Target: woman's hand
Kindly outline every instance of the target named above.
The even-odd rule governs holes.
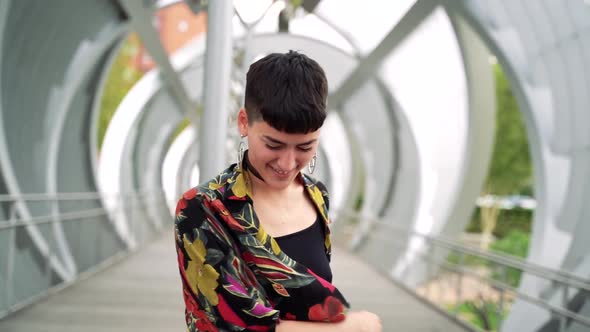
[[[376,314],[366,311],[354,311],[347,314],[344,322],[346,326],[346,331],[357,332],[382,332],[382,327],[380,318]]]
[[[382,330],[381,320],[378,316],[370,312],[364,311],[347,312],[345,320],[337,323],[298,321],[285,320],[278,324],[276,330],[278,332],[306,332],[310,331],[321,332],[381,332]]]

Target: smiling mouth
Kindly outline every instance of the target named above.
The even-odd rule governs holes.
[[[269,166],[276,174],[282,177],[288,176],[291,172],[292,171],[283,171],[275,168],[271,166]]]

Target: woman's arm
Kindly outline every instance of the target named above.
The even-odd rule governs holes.
[[[345,320],[341,322],[335,323],[309,322],[297,321],[283,320],[277,325],[276,332],[306,332],[310,331],[325,332],[381,332],[382,330],[381,322],[378,316],[372,313],[364,311],[357,312],[352,312],[348,313]]]
[[[199,200],[195,198],[195,193],[191,192],[182,197],[177,205],[175,229],[176,247],[185,303],[185,319],[189,331],[215,331],[242,328],[248,331],[272,331],[279,320],[279,312],[275,310],[263,293],[262,288],[232,247],[230,236],[221,228],[216,228],[217,222],[207,222],[209,214]]]

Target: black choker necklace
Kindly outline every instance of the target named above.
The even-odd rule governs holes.
[[[242,164],[243,162],[243,169],[249,172],[259,179],[264,182],[266,182],[262,177],[258,171],[249,163],[248,155],[248,151],[247,149],[244,153],[243,159]]]

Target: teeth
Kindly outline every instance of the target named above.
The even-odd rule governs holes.
[[[285,175],[289,173],[287,172],[281,171],[274,168],[273,169],[274,171],[282,175]]]

